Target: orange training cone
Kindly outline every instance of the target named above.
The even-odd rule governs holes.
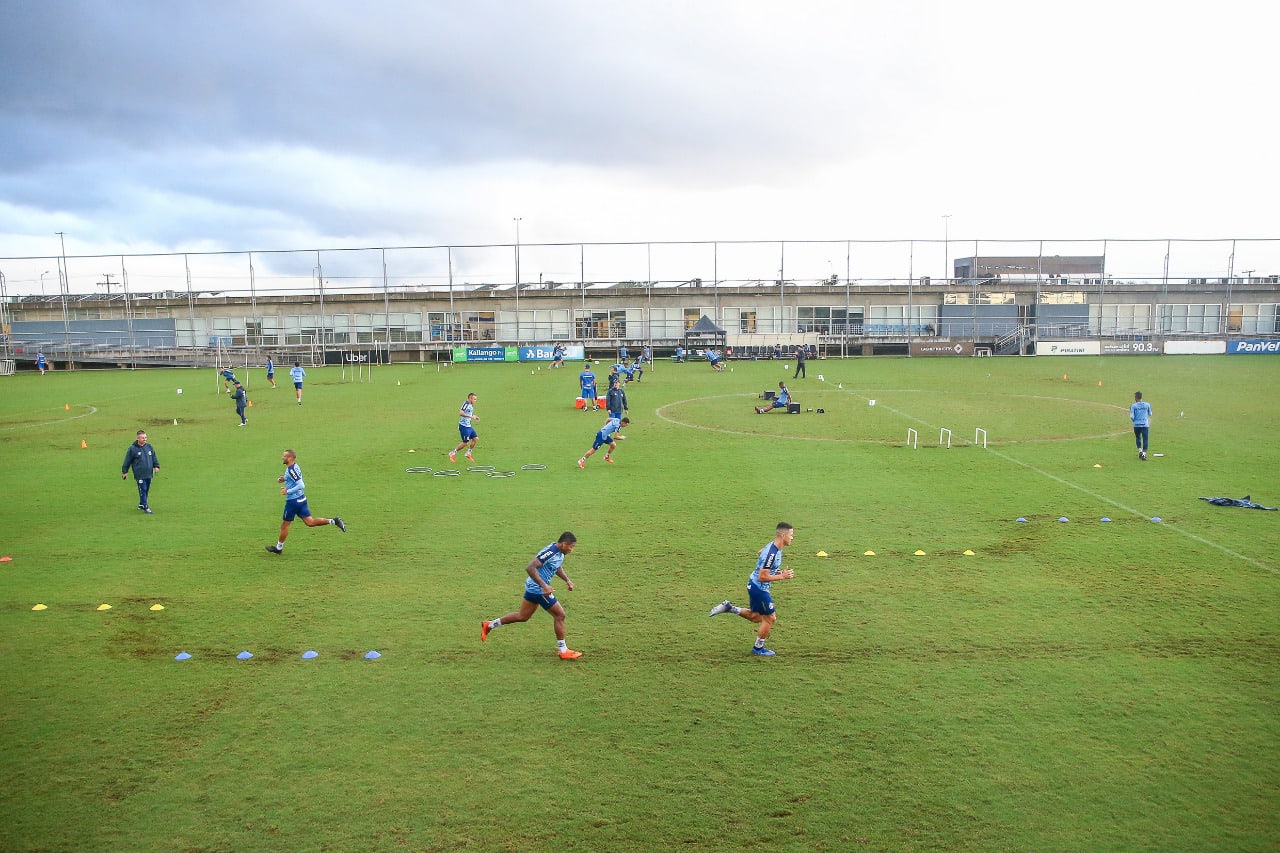
[[[1068,375],[1064,373],[1063,378],[1064,382],[1068,380]]]
[[[1102,387],[1103,383],[1100,379],[1098,382],[1098,387]]]
[[[80,445],[82,449],[87,449],[87,443],[86,441],[82,439],[81,444],[82,445]]]
[[[253,406],[253,403],[250,399],[247,403],[248,408]]]
[[[69,412],[70,408],[69,404],[64,404],[64,409]]]

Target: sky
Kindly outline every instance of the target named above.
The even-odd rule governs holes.
[[[17,258],[90,255],[502,244],[531,244],[670,241],[932,240],[919,265],[937,275],[973,241],[1280,238],[1274,41],[1280,10],[1257,2],[1174,4],[1117,0],[1073,4],[720,0],[537,0],[533,2],[269,0],[186,3],[133,0],[11,0],[0,42],[0,266],[11,292],[33,289],[48,263]],[[1264,241],[1229,263],[1280,274],[1278,247]],[[804,263],[844,276],[839,247],[822,247]],[[559,278],[574,276],[572,256],[538,262]],[[1214,244],[1204,264],[1216,271],[1231,251]],[[1145,270],[1166,252],[1162,243],[1141,262]]]

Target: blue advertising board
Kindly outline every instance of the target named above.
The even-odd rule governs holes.
[[[1227,354],[1280,354],[1280,339],[1256,339],[1254,340],[1233,340],[1228,342],[1227,349]]]
[[[536,346],[523,346],[519,348],[519,361],[554,361],[554,345],[538,345]],[[564,345],[564,357],[566,361],[582,361],[585,357],[585,347],[581,345]]]

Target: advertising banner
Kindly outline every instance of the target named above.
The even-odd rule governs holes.
[[[519,360],[523,362],[528,361],[554,361],[554,345],[538,345],[536,346],[525,346],[519,348]],[[564,360],[569,361],[581,361],[585,359],[585,347],[581,345],[564,345]]]
[[[1147,340],[1145,341],[1102,341],[1101,346],[1101,355],[1122,355],[1163,354],[1163,348],[1159,341]]]
[[[972,341],[959,341],[950,343],[940,342],[911,342],[910,347],[910,355],[914,357],[972,356],[974,348]]]
[[[380,364],[387,360],[389,354],[381,350],[325,350],[324,355],[324,364],[328,365],[349,364]]]
[[[453,362],[494,362],[517,361],[519,357],[518,347],[456,347],[453,351]]]
[[[1095,340],[1085,341],[1036,341],[1036,355],[1101,355],[1101,349],[1100,342]]]
[[[1165,354],[1222,354],[1226,352],[1226,341],[1171,340],[1165,343]]]
[[[1233,340],[1228,342],[1226,354],[1280,354],[1280,340],[1274,339],[1264,339],[1260,340]]]

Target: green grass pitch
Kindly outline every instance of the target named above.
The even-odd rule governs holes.
[[[600,453],[576,467],[603,418],[573,409],[579,366],[479,365],[376,367],[371,383],[340,382],[338,368],[309,370],[303,406],[251,370],[249,426],[242,429],[212,370],[76,372],[0,378],[0,556],[0,733],[0,849],[11,851],[541,850],[1260,851],[1280,848],[1280,513],[1210,506],[1198,497],[1232,496],[1280,506],[1280,358],[1240,357],[811,360],[805,380],[780,363],[657,364],[628,389],[632,421],[611,466]],[[566,529],[579,537],[564,566],[577,589],[555,582],[579,661],[559,661],[548,615],[479,638],[480,621],[518,608],[527,561]],[[773,586],[779,611],[770,660],[749,655],[753,626],[733,615],[706,616],[724,597],[745,604],[745,580],[780,519],[797,527],[785,561],[797,577]],[[294,524],[283,556],[266,554],[279,529],[281,450],[296,449],[314,513],[345,518],[350,532]],[[464,470],[457,478],[405,473],[407,467],[447,468],[461,401],[477,392],[478,464],[517,474],[503,479]],[[136,428],[148,429],[162,464],[145,516],[118,470]],[[1126,411],[1136,389],[1154,406],[1150,461],[1138,461]],[[756,416],[752,407],[783,379],[805,412]]]

